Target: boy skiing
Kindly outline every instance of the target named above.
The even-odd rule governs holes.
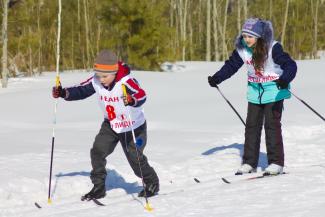
[[[244,22],[241,32],[236,41],[236,48],[220,70],[212,76],[207,77],[210,86],[215,87],[236,73],[241,66],[245,64],[248,72],[248,88],[247,93],[248,107],[245,131],[245,135],[244,152],[241,166],[235,174],[238,175],[245,173],[250,173],[256,171],[259,157],[260,141],[262,127],[264,122],[268,162],[268,166],[265,170],[265,174],[269,174],[274,175],[283,173],[284,159],[284,154],[281,124],[281,119],[283,107],[283,100],[291,97],[289,83],[294,79],[297,69],[296,63],[288,54],[283,51],[282,45],[273,39],[273,33],[272,22],[254,18],[250,18]]]
[[[145,187],[138,195],[140,197],[149,197],[158,193],[159,189],[159,180],[155,170],[149,165],[147,157],[142,153],[146,145],[147,135],[146,121],[141,107],[146,100],[146,96],[145,92],[134,78],[130,76],[130,70],[127,65],[119,61],[115,53],[108,50],[102,50],[95,59],[94,70],[94,76],[77,86],[67,88],[57,87],[53,87],[53,98],[61,97],[68,101],[79,100],[87,98],[95,93],[104,114],[104,119],[99,132],[96,137],[90,152],[92,168],[90,177],[94,186],[91,191],[83,196],[82,200],[100,199],[106,195],[105,181],[107,173],[105,168],[106,164],[106,157],[112,153],[119,141],[121,143],[124,152],[130,165],[136,176],[141,177]],[[134,129],[135,136],[141,144],[135,144],[133,140],[132,131]],[[125,85],[127,95],[123,94],[122,86]],[[129,113],[132,119],[132,123],[129,117]]]

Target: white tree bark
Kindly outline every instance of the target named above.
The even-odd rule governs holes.
[[[2,34],[2,45],[3,43],[2,50],[2,78],[1,82],[2,84],[2,88],[6,88],[8,85],[8,53],[7,46],[8,40],[7,36],[8,18],[8,8],[9,0],[5,0],[3,1],[4,5],[3,11]]]
[[[218,19],[217,0],[213,0],[213,33],[214,49],[214,53],[215,61],[218,61],[219,59],[219,42],[218,31],[217,27],[218,23],[217,21]]]
[[[207,19],[206,23],[207,21],[206,28],[207,28],[206,31],[206,61],[211,61],[211,4],[210,0],[207,0]]]
[[[237,32],[240,32],[241,30],[241,1],[237,1]]]
[[[281,44],[284,45],[285,34],[286,30],[287,19],[288,15],[288,11],[290,0],[287,0],[286,3],[286,7],[284,19],[282,28],[281,39]]]
[[[186,30],[186,26],[187,16],[188,10],[187,12],[188,6],[188,0],[179,0],[178,3],[178,10],[180,26],[181,41],[182,51],[182,61],[185,61],[186,55],[186,37],[187,39]]]
[[[87,0],[83,0],[84,11],[85,27],[86,46],[86,56],[87,70],[90,69],[90,48],[89,31],[89,26],[87,12]]]
[[[269,0],[269,18],[271,21],[273,14],[273,0]]]
[[[223,62],[227,57],[227,53],[228,53],[227,49],[226,40],[226,35],[227,19],[227,11],[229,3],[229,0],[226,0],[226,2],[224,10],[224,21],[223,26],[222,41],[223,47],[222,51],[223,57],[222,55]]]
[[[318,16],[319,0],[312,0],[311,1],[312,12],[314,25],[313,40],[313,51],[312,49],[313,58],[317,58],[317,48],[318,32]],[[316,3],[314,2],[316,1]]]
[[[37,17],[38,17],[37,19],[37,23],[39,39],[38,56],[38,73],[41,74],[42,72],[41,66],[42,52],[42,38],[40,24],[40,16],[41,6],[42,2],[39,0],[38,0]]]
[[[247,17],[247,0],[244,0],[243,2],[244,14],[244,18],[246,21]]]

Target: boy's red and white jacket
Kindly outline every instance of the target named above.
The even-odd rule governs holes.
[[[104,114],[104,118],[109,121],[112,129],[117,133],[129,132],[132,128],[135,129],[145,123],[145,119],[142,107],[141,106],[146,100],[146,94],[134,77],[130,76],[130,69],[126,64],[119,62],[119,68],[114,81],[108,88],[102,85],[95,75],[83,82],[79,85],[67,88],[65,88],[66,92],[65,100],[70,101],[79,100],[84,99],[96,93],[99,104]],[[126,86],[127,93],[131,95],[135,101],[134,106],[125,106],[123,100],[123,96],[122,83]],[[129,112],[132,119],[132,123],[129,117]]]

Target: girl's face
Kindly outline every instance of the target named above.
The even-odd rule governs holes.
[[[103,86],[107,87],[111,86],[110,85],[114,80],[116,76],[115,74],[111,73],[96,72],[96,76]]]
[[[256,44],[257,40],[258,39],[254,37],[244,33],[242,35],[244,40],[247,45],[247,46],[251,48],[252,47]]]

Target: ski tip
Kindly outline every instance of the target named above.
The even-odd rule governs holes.
[[[34,204],[37,208],[41,209],[42,208],[36,201]]]
[[[221,177],[222,181],[228,184],[231,184],[231,182],[227,180],[227,179],[222,177],[222,179]]]
[[[105,206],[105,204],[101,203],[101,202],[94,198],[92,199],[91,199],[96,205],[101,206]]]
[[[198,183],[200,183],[200,180],[196,178],[194,178],[194,181]]]

